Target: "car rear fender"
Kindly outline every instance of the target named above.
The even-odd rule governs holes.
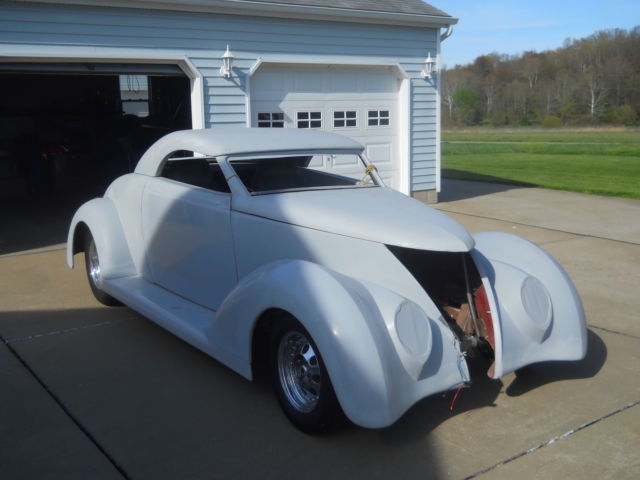
[[[96,198],[82,205],[75,214],[72,220],[68,235],[67,248],[67,263],[70,268],[74,268],[74,254],[84,250],[83,236],[75,234],[82,228],[86,227],[94,238],[99,256],[102,275],[102,279],[117,278],[136,274],[136,270],[130,254],[128,246],[117,211],[112,201],[108,198]]]
[[[391,424],[415,402],[427,395],[448,389],[468,379],[467,367],[460,355],[448,330],[424,316],[430,330],[427,346],[417,355],[409,356],[400,346],[394,326],[395,312],[408,301],[384,288],[373,285],[371,290],[362,282],[328,270],[312,262],[293,260],[276,262],[262,267],[243,279],[225,300],[207,334],[214,349],[213,355],[246,377],[251,378],[251,350],[253,330],[257,320],[263,312],[274,308],[286,311],[298,319],[309,332],[319,348],[340,403],[345,413],[354,423],[371,428],[381,427]]]
[[[586,355],[587,339],[585,317],[580,297],[567,273],[547,252],[530,242],[514,235],[495,232],[487,232],[474,235],[476,245],[472,254],[481,276],[489,301],[495,335],[495,353],[496,361],[493,378],[498,378],[527,365],[545,361],[582,359]]]

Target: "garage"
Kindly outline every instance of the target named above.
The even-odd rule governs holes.
[[[349,2],[330,0],[253,1],[219,0],[146,1],[78,0],[69,3],[52,0],[0,1],[0,203],[0,212],[7,226],[0,234],[0,254],[64,243],[67,225],[78,204],[102,193],[112,179],[131,170],[146,147],[162,134],[185,128],[216,128],[227,125],[267,128],[302,128],[319,129],[346,135],[364,144],[367,155],[389,187],[426,202],[436,202],[440,183],[440,139],[439,77],[441,42],[449,36],[457,19],[421,0]],[[354,177],[363,176],[356,166],[342,156],[325,156],[316,168]]]
[[[366,155],[376,166],[385,183],[395,189],[400,189],[401,179],[401,159],[400,144],[402,109],[399,99],[403,79],[399,77],[393,67],[367,67],[324,65],[272,65],[260,65],[251,79],[251,126],[265,128],[305,128],[318,129],[341,134],[353,138],[366,146]],[[357,165],[347,163],[339,156],[324,158],[324,165],[318,167],[343,175],[358,177],[363,174]]]
[[[69,221],[74,210],[87,199],[100,195],[114,178],[133,170],[140,155],[158,138],[172,131],[191,127],[190,81],[177,65],[97,63],[32,63],[0,62],[0,86],[4,93],[0,98],[0,187],[2,202],[0,210],[6,222],[0,240],[0,253],[9,253],[18,248],[24,249],[64,242]]]

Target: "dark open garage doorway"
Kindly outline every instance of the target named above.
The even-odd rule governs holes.
[[[88,199],[102,195],[110,182],[117,177],[133,170],[140,156],[152,142],[172,131],[191,128],[190,81],[177,65],[81,63],[0,63],[0,217],[2,221],[0,232],[0,255],[66,242],[66,231],[75,209]]]

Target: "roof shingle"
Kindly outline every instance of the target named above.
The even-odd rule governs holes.
[[[310,7],[333,8],[349,10],[355,10],[394,13],[398,14],[419,15],[447,17],[451,17],[450,15],[420,0],[252,0],[250,2],[290,5]],[[243,2],[247,0],[239,0],[239,2]]]

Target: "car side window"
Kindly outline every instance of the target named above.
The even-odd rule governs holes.
[[[218,163],[215,159],[202,157],[183,157],[177,158],[173,157],[166,161],[161,174],[162,177],[183,183],[223,193],[230,193],[230,190]]]

